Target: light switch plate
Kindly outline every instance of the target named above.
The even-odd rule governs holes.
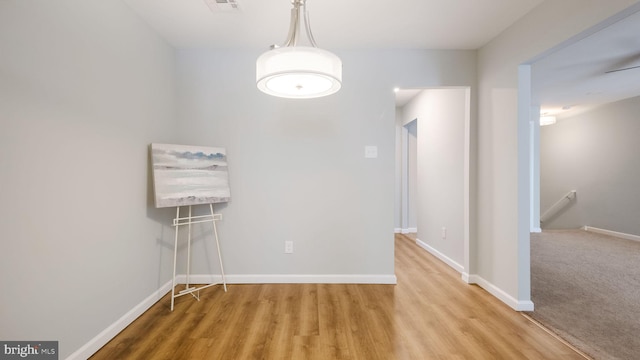
[[[365,146],[365,158],[377,158],[378,156],[378,150],[377,146]]]

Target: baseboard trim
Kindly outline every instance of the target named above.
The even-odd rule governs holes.
[[[343,275],[339,274],[325,275],[277,275],[225,275],[226,284],[253,284],[284,283],[295,284],[302,283],[325,284],[389,284],[393,285],[397,284],[397,277],[393,275]],[[172,281],[169,281],[100,333],[65,359],[68,360],[84,360],[90,357],[146,311],[171,290]],[[222,283],[222,275],[195,274],[189,276],[190,284],[203,284]],[[186,275],[177,275],[176,284],[186,284]]]
[[[469,275],[469,283],[478,285],[495,297],[512,308],[517,311],[534,311],[534,303],[529,300],[518,300],[514,298],[508,294],[498,287],[478,275]]]
[[[531,231],[533,233],[541,233],[542,231],[543,230],[539,227],[535,227],[537,228],[532,228]]]
[[[413,233],[417,233],[417,228],[407,228],[405,229],[401,229],[401,233],[404,234]]]
[[[154,292],[120,318],[76,351],[66,358],[68,360],[86,360],[106,344],[125,328],[151,307],[167,293],[171,290],[171,280]]]
[[[464,267],[432,247],[425,243],[419,240],[416,240],[416,244],[436,257],[460,273],[461,273],[461,280],[468,284],[475,284],[479,286],[501,301],[517,311],[534,311],[534,306],[533,302],[529,300],[525,301],[515,299],[498,287],[478,275],[473,275],[464,271]]]
[[[431,246],[422,241],[417,238],[416,243],[417,245],[430,253],[460,273],[464,273],[464,267],[455,261]]]
[[[534,305],[532,301],[521,301],[514,298],[505,292],[503,290],[477,275],[472,275],[464,271],[464,267],[440,252],[427,244],[419,240],[416,240],[416,244],[436,257],[460,273],[461,273],[461,280],[468,284],[475,284],[481,287],[498,299],[517,311],[533,311]]]
[[[582,229],[586,231],[612,236],[624,239],[635,241],[640,241],[640,236],[613,231],[609,230],[603,229],[587,226],[583,226]]]
[[[470,274],[466,272],[462,272],[461,274],[461,278],[465,283],[470,284],[474,284],[471,281],[471,276]]]
[[[402,233],[402,229],[400,228],[395,228],[394,231],[394,233]]]
[[[280,274],[253,275],[249,274],[245,275],[225,275],[226,284],[299,284],[303,283],[320,284],[397,284],[397,277],[394,275],[366,275],[362,274],[346,275],[339,274],[323,275],[302,275]],[[222,283],[222,277],[218,275],[199,274],[190,276],[190,282],[196,284]],[[184,274],[176,278],[179,283],[186,283],[186,277]]]

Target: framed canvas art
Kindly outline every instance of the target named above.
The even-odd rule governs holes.
[[[150,146],[152,162],[155,205],[158,208],[226,202],[230,201],[230,196],[226,152],[225,148],[166,144],[154,144]]]

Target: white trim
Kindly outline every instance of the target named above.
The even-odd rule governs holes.
[[[409,135],[407,127],[408,123],[402,125],[401,132],[401,225],[402,229],[408,228],[409,216],[408,212],[409,212],[408,200],[409,198],[408,189],[409,185],[408,158],[408,141]]]
[[[172,282],[169,281],[161,287],[105,329],[76,351],[66,358],[68,360],[82,360],[87,359],[91,356],[111,340],[119,333],[146,311],[170,291]]]
[[[635,241],[640,241],[640,236],[613,231],[609,230],[603,229],[587,226],[583,226],[583,230],[601,234],[606,235],[612,236],[624,239]]]
[[[399,234],[397,233],[402,233],[402,229],[400,228],[395,228],[394,231],[394,233]]]
[[[461,274],[461,278],[465,283],[470,284],[474,284],[471,281],[471,276],[470,274],[466,272],[462,272]]]
[[[531,106],[529,127],[530,139],[530,202],[530,222],[531,232],[539,232],[540,226],[540,124],[540,106]]]
[[[465,88],[465,109],[464,132],[464,151],[463,192],[463,268],[467,271],[474,271],[475,262],[471,260],[473,256],[471,246],[471,234],[474,233],[472,222],[475,217],[473,213],[474,203],[472,199],[474,196],[472,186],[472,167],[476,162],[472,146],[472,140],[475,136],[472,134],[471,117],[472,110],[471,105],[471,87]],[[468,282],[465,278],[463,272],[463,281]]]
[[[416,244],[436,257],[454,269],[460,273],[463,273],[464,267],[455,261],[439,251],[427,244],[418,239],[417,238]]]
[[[397,279],[395,275],[374,275],[358,274],[348,275],[340,274],[318,275],[266,274],[243,274],[233,275],[225,274],[227,284],[299,284],[303,283],[316,284],[397,284]],[[205,284],[214,283],[221,283],[222,280],[220,275],[210,275],[206,274],[196,275],[190,275],[190,283],[197,283]],[[176,279],[181,283],[185,282],[186,277],[183,274]]]
[[[417,228],[403,228],[402,230],[401,228],[401,233],[404,234],[413,233],[417,233]]]
[[[517,150],[516,154],[517,164],[517,212],[516,216],[517,222],[517,228],[516,239],[517,243],[516,256],[517,263],[514,268],[506,271],[515,271],[516,279],[516,299],[526,299],[530,303],[531,295],[530,236],[533,227],[531,214],[532,208],[531,199],[532,179],[530,159],[531,149],[530,145],[531,137],[530,131],[531,127],[530,122],[532,115],[532,75],[531,65],[519,65],[517,73],[518,82],[517,101]]]
[[[541,233],[542,231],[543,230],[539,227],[531,229],[531,232],[534,233]]]
[[[534,311],[534,303],[529,300],[524,301],[520,301],[514,298],[508,294],[498,287],[484,279],[478,275],[469,275],[469,284],[476,284],[481,287],[492,295],[512,308],[517,311]]]

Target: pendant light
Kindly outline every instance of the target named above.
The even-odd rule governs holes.
[[[301,99],[322,97],[335,93],[341,88],[342,74],[342,62],[335,54],[317,47],[310,28],[308,14],[306,8],[305,0],[292,0],[291,21],[287,41],[281,46],[273,45],[271,49],[260,56],[256,63],[256,79],[258,89],[270,95],[286,98],[296,98]],[[300,37],[300,21],[304,21],[306,35],[311,46],[296,46]]]

